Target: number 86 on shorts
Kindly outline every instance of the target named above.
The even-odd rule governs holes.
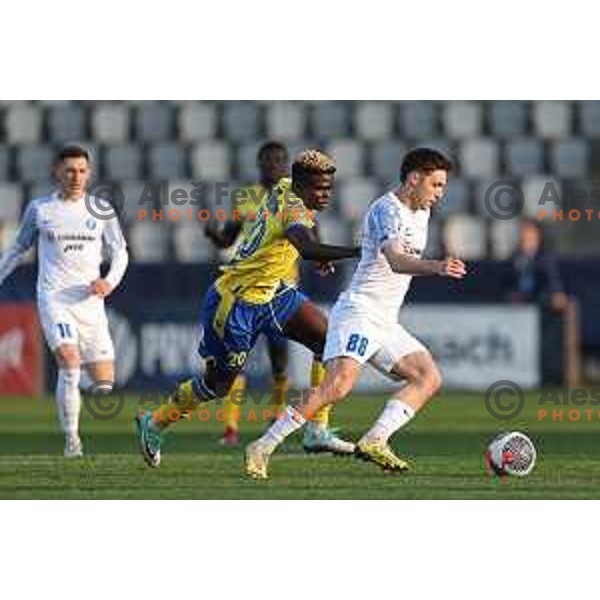
[[[362,357],[365,353],[367,349],[369,343],[368,338],[355,333],[349,336],[348,342],[345,351],[355,353]]]

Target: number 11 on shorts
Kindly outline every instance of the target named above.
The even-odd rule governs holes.
[[[70,325],[71,324],[67,324],[59,323],[61,324],[57,324],[61,338],[71,338],[72,336]]]
[[[349,338],[347,346],[345,351],[351,352],[355,352],[360,356],[364,356],[368,345],[368,338],[361,336],[358,334],[351,334]]]

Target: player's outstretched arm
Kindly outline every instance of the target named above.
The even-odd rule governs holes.
[[[102,279],[95,280],[91,285],[91,291],[93,294],[103,298],[109,295],[118,285],[124,276],[129,262],[129,257],[125,240],[120,226],[117,220],[115,219],[108,222],[103,233],[103,241],[107,248],[110,256],[110,266],[109,271],[106,276]]]
[[[34,204],[30,204],[26,210],[15,241],[5,252],[0,259],[0,286],[4,281],[20,263],[26,253],[33,244],[37,236],[36,213],[36,209]]]
[[[285,236],[296,248],[303,259],[317,261],[333,261],[360,257],[361,247],[338,246],[321,243],[317,235],[313,229],[297,224],[288,227],[285,231]]]
[[[458,279],[462,279],[466,274],[466,267],[463,261],[453,258],[447,258],[444,260],[424,260],[412,257],[405,253],[403,244],[400,240],[394,239],[383,245],[382,251],[393,271],[401,274],[421,276],[443,276]]]

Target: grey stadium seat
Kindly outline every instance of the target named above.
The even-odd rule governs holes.
[[[266,127],[266,134],[269,139],[284,140],[298,139],[304,137],[305,132],[307,125],[307,106],[302,102],[273,101],[266,104],[266,113],[265,117]]]
[[[344,221],[329,214],[325,213],[319,216],[318,222],[320,239],[326,244],[346,245],[351,242],[350,238],[351,236],[350,229]]]
[[[383,141],[374,144],[371,149],[370,154],[370,172],[375,176],[381,180],[384,185],[391,185],[399,181],[400,166],[402,158],[406,151],[406,146],[400,142],[392,141]]]
[[[533,119],[536,133],[543,138],[561,138],[568,137],[572,132],[572,110],[570,102],[560,101],[541,101],[533,103]]]
[[[579,103],[580,123],[581,131],[584,135],[592,137],[600,137],[600,101],[584,101]]]
[[[191,172],[192,178],[201,178],[206,180],[221,181],[225,181],[229,179],[231,174],[231,157],[229,148],[225,143],[218,141],[213,141],[209,142],[203,142],[195,146],[191,153]]]
[[[486,243],[486,230],[485,223],[481,218],[471,215],[450,215],[445,222],[443,237],[445,247],[450,255],[457,256],[469,260],[484,258],[486,255],[487,244]]]
[[[448,101],[443,103],[442,118],[446,135],[452,138],[462,139],[467,138],[476,137],[481,134],[483,127],[483,107],[480,102],[470,101]]]
[[[414,140],[418,140],[437,137],[439,133],[436,105],[430,101],[405,101],[399,103],[399,109],[400,131],[403,136]]]
[[[165,103],[161,102],[143,102],[135,109],[135,135],[137,140],[144,142],[160,142],[170,139],[173,129],[173,120],[172,107]]]
[[[544,151],[542,142],[534,138],[523,138],[507,142],[506,149],[506,169],[509,176],[519,177],[543,172],[544,162]]]
[[[337,167],[336,176],[341,179],[361,176],[364,171],[364,146],[359,142],[352,139],[340,139],[332,142],[329,146],[329,152],[334,159]]]
[[[460,147],[459,154],[461,173],[464,176],[476,178],[481,178],[493,176],[498,173],[499,159],[499,150],[496,142],[488,138],[474,138],[463,142]]]
[[[496,137],[514,137],[524,135],[527,129],[528,115],[528,103],[521,101],[493,101],[486,104],[488,112],[490,133]]]
[[[181,105],[179,111],[177,120],[180,140],[188,142],[193,142],[212,138],[216,137],[218,122],[217,107],[215,103],[209,102],[186,102]]]
[[[581,138],[572,138],[570,139],[558,140],[552,143],[550,150],[550,171],[556,175],[567,178],[576,177],[583,177],[588,173],[589,151],[589,147],[587,141]]]
[[[471,193],[468,180],[458,177],[451,177],[449,183],[446,194],[435,210],[436,214],[445,215],[460,213],[468,213],[470,204]]]
[[[204,233],[204,224],[198,221],[182,221],[173,224],[173,241],[175,256],[178,261],[186,263],[209,262],[215,258],[215,249]]]
[[[21,211],[21,207],[23,196],[23,191],[20,185],[11,183],[0,182],[0,219],[12,221],[17,221],[20,219]]]
[[[129,141],[131,124],[129,106],[126,102],[99,102],[92,107],[91,118],[91,124],[92,136],[95,141],[103,143],[119,144],[123,144]]]
[[[153,179],[163,179],[182,178],[186,176],[185,152],[181,145],[177,144],[159,144],[149,149],[148,156],[149,175]]]
[[[9,178],[11,162],[11,155],[10,151],[8,147],[4,145],[0,145],[0,180],[8,180]]]
[[[42,112],[39,106],[31,103],[23,103],[19,102],[7,106],[5,118],[5,128],[7,139],[10,143],[17,144],[38,142],[41,138],[43,118],[42,117]]]
[[[353,220],[357,220],[361,219],[367,210],[371,202],[386,191],[380,189],[372,179],[364,178],[346,180],[339,186],[339,192],[335,192],[334,203],[340,207],[342,215],[348,219]]]
[[[353,118],[355,134],[363,140],[372,141],[391,138],[394,128],[394,121],[393,108],[389,102],[382,102],[360,101],[355,104],[354,109]]]
[[[50,147],[42,145],[25,145],[17,148],[16,158],[17,174],[19,180],[31,182],[48,180],[51,176],[53,160],[53,152]]]
[[[350,133],[349,118],[350,103],[342,101],[325,101],[316,103],[311,106],[310,113],[311,130],[312,136],[316,139],[329,140],[332,138],[343,137]]]
[[[260,109],[258,104],[254,102],[235,102],[224,102],[223,107],[223,121],[226,140],[243,141],[256,139],[259,135],[261,126],[260,119]]]
[[[237,147],[236,154],[236,171],[238,179],[249,184],[258,179],[258,175],[256,155],[260,145],[258,142],[251,142],[246,144],[242,144]]]
[[[56,143],[62,143],[72,141],[79,141],[89,138],[86,134],[85,112],[82,103],[71,103],[52,106],[48,107],[48,132],[50,140]]]
[[[168,222],[151,222],[142,221],[133,223],[129,231],[129,244],[133,255],[133,259],[137,262],[163,262],[169,257],[169,248],[170,230]]]
[[[142,154],[140,148],[136,145],[127,145],[123,146],[110,146],[105,148],[102,154],[103,158],[103,177],[110,180],[118,181],[139,179],[143,174],[142,161]]]
[[[491,258],[501,260],[509,258],[516,249],[518,241],[519,231],[519,219],[503,220],[491,219],[490,226]]]

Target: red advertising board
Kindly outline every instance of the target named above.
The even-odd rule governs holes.
[[[31,396],[40,395],[43,390],[43,346],[37,311],[34,303],[0,303],[0,396],[19,395],[27,395]]]

